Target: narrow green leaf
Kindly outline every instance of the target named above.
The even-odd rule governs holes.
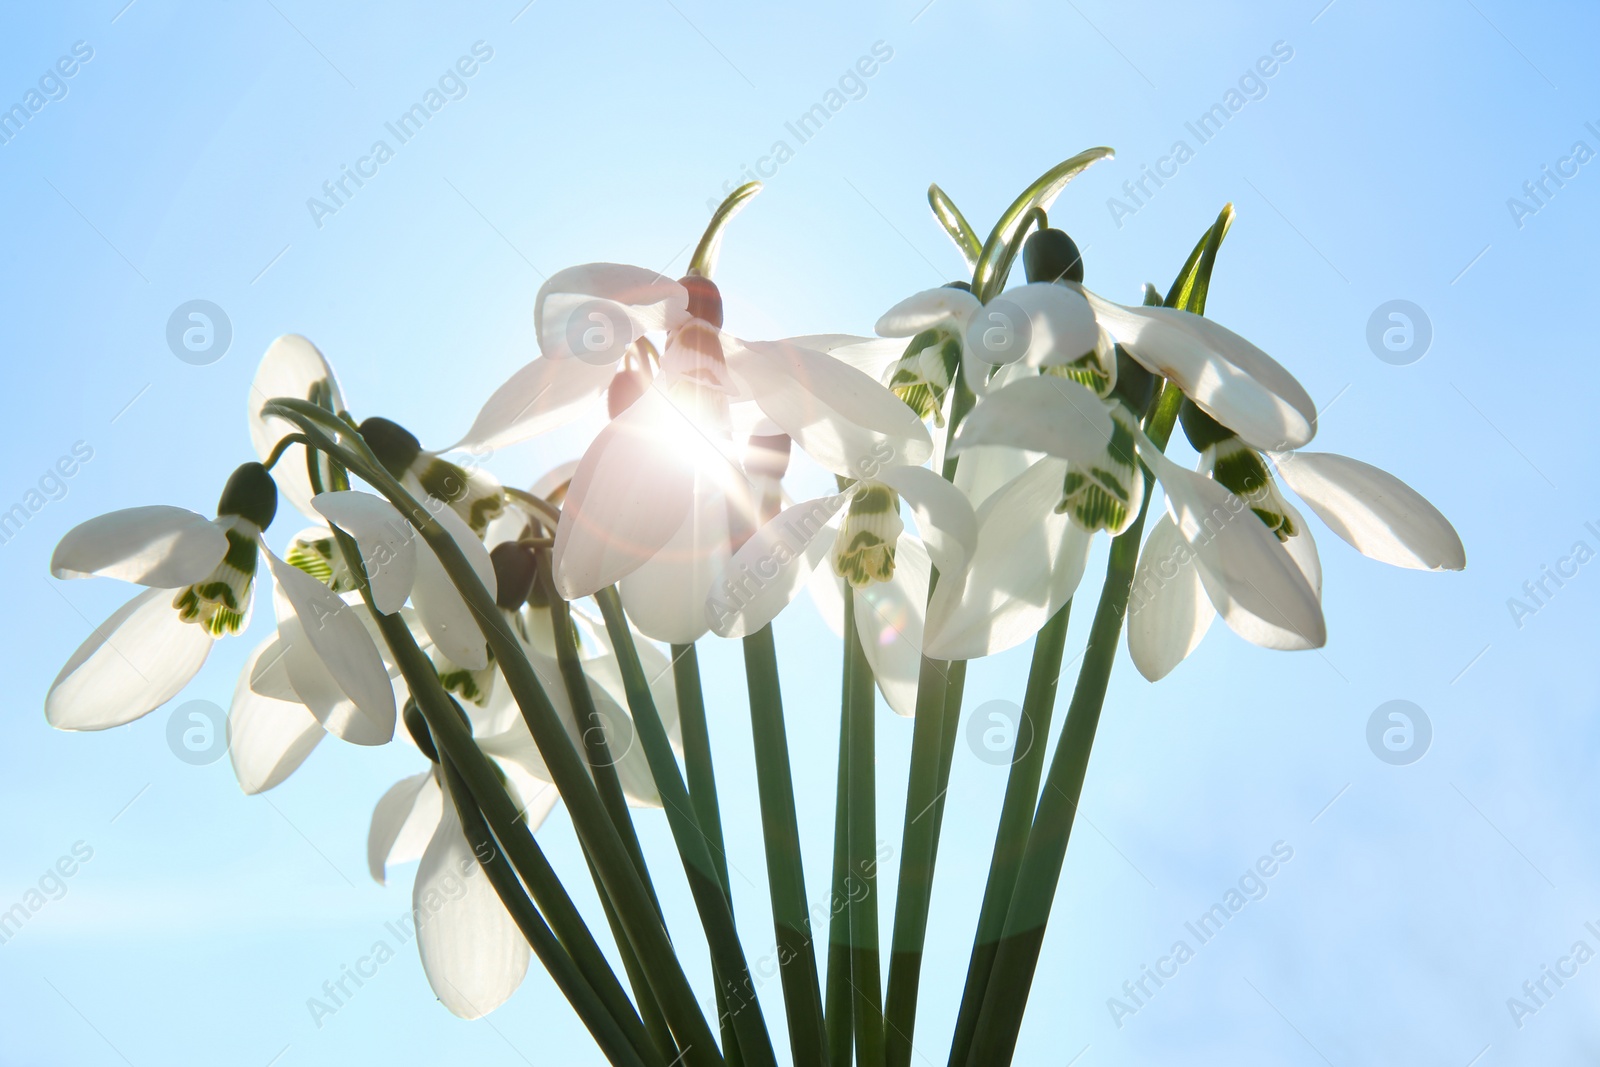
[[[935,217],[961,253],[969,271],[975,269],[982,250],[982,244],[964,216],[947,194],[936,184],[931,184],[928,193],[929,202]]]
[[[691,259],[687,274],[710,278],[716,265],[725,228],[742,209],[763,187],[759,181],[753,181],[736,188],[716,209]]]
[[[995,294],[994,283],[998,257],[1005,246],[1011,243],[1030,209],[1037,207],[1048,211],[1055,199],[1070,181],[1094,162],[1114,157],[1114,150],[1108,147],[1097,147],[1078,154],[1062,162],[1043,174],[1020,195],[1000,218],[984,246],[974,268],[973,291],[985,302]]]
[[[1199,314],[1204,313],[1209,286],[1217,252],[1235,218],[1233,205],[1229,203],[1224,206],[1217,219],[1197,243],[1166,297],[1165,306],[1177,308]]]

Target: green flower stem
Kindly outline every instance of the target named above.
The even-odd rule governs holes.
[[[424,653],[399,615],[384,615],[373,611],[374,618],[424,717],[440,751],[460,773],[517,872],[583,976],[629,1035],[630,1043],[652,1063],[668,1060],[652,1042],[614,972],[533,836],[491,762],[479,750]],[[359,563],[359,555],[348,537],[339,536],[349,564]]]
[[[693,643],[672,646],[672,666],[683,741],[685,770],[691,802],[700,828],[705,836],[722,890],[731,907],[731,887],[718,801],[715,775],[696,648]],[[722,1029],[724,1055],[729,1067],[740,1067],[742,1060],[738,1050],[737,1036],[729,1014],[726,994],[719,981],[716,994]]]
[[[1047,746],[1070,611],[1070,600],[1047,622],[1036,637],[1023,706],[1014,743],[1029,747],[1013,756],[960,1008],[951,1044],[950,1063],[959,1065],[965,1062],[1014,889],[1023,851],[1031,828]]]
[[[830,1062],[838,1067],[849,1067],[853,1049],[853,992],[850,982],[850,917],[847,905],[850,890],[848,837],[849,741],[849,678],[847,669],[842,672],[840,729],[838,755],[833,862],[831,885],[829,939],[826,996],[826,1025]]]
[[[569,605],[558,596],[547,568],[539,567],[540,579],[550,606],[558,665],[567,694],[584,743],[589,766],[602,800],[642,880],[657,916],[664,920],[606,738],[606,727],[594,704],[593,694],[581,665]],[[659,1046],[676,1049],[662,1009],[650,990],[643,967],[628,940],[620,918],[593,864],[589,865],[628,977],[636,996],[647,1029]]]
[[[755,761],[776,944],[794,1062],[797,1067],[826,1064],[827,1037],[807,899],[775,647],[769,625],[743,639]]]
[[[656,784],[711,951],[719,986],[725,993],[742,1055],[752,1064],[776,1067],[775,1055],[738,934],[729,900],[725,893],[665,729],[660,718],[616,589],[610,586],[595,594],[619,664],[634,725]]]
[[[442,766],[465,836],[484,872],[538,958],[575,1009],[610,1062],[621,1067],[645,1067],[647,1063],[603,1005],[527,895],[488,826],[459,771],[446,759]]]
[[[478,622],[571,816],[583,846],[593,860],[625,926],[629,940],[649,974],[651,986],[668,1017],[687,1064],[721,1065],[715,1040],[663,927],[582,762],[505,618],[452,537],[414,497],[378,463],[353,429],[324,409],[305,401],[277,398],[264,405],[262,413],[295,422],[323,450],[354,471],[393,503],[435,554]],[[321,429],[350,442],[350,448],[338,443]],[[471,767],[457,760],[465,772]]]
[[[512,843],[524,857],[524,876],[530,885],[542,887],[536,894],[567,935],[560,954],[606,1011],[614,1026],[623,1026],[635,1056],[648,1054],[651,1064],[666,1062],[662,1049],[676,1050],[664,1022],[647,1034],[603,954],[518,814],[508,823]],[[334,536],[345,562],[394,659],[425,716],[457,723],[454,701],[444,689],[429,660],[416,645],[408,627],[395,616],[383,616],[376,609],[358,545],[347,533],[335,527]],[[540,948],[539,928],[549,929],[519,882],[496,877],[491,868],[491,883],[554,979],[561,985],[560,960],[551,961]],[[302,434],[294,435],[298,442],[306,445],[307,472],[315,492],[324,491],[324,463],[330,488],[349,489],[347,470],[330,460],[318,460],[317,444]],[[510,801],[502,782],[487,793],[491,803]],[[455,780],[461,781],[461,771],[448,763]],[[472,810],[481,823],[483,817],[474,801]],[[461,789],[454,789],[452,795],[461,803]],[[462,811],[463,826],[469,825],[468,814]],[[607,1044],[597,1033],[596,1040],[605,1048]],[[528,839],[525,843],[518,840],[518,831]],[[483,856],[474,841],[474,855]],[[470,749],[482,758],[474,743]],[[643,989],[643,983],[629,975]]]
[[[948,703],[950,663],[921,658],[897,893],[886,998],[886,1060],[889,1067],[906,1067],[911,1061],[915,1015],[940,826],[938,810],[949,765],[943,758],[945,736],[954,734],[959,713],[959,696],[953,708]]]
[[[1155,480],[1147,471],[1144,499],[1138,516],[1125,532],[1113,539],[1105,580],[1062,734],[1048,774],[1025,849],[966,1066],[989,1067],[1011,1061],[1077,809],[1121,631]],[[1165,384],[1145,428],[1153,444],[1165,449],[1183,396],[1171,383]]]
[[[639,873],[656,914],[664,920],[660,904],[651,881],[607,738],[607,725],[598,710],[580,659],[568,603],[559,597],[547,569],[540,568],[542,581],[549,599],[558,667],[583,739],[588,764],[602,801]]]
[[[847,683],[846,716],[848,723],[849,780],[847,789],[849,874],[847,884],[862,891],[849,893],[851,968],[858,1067],[881,1067],[885,1064],[884,1021],[881,988],[876,869],[875,687],[872,672],[861,646],[855,619],[855,590],[845,588],[844,658]]]

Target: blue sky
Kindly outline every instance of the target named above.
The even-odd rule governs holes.
[[[1600,563],[1577,564],[1576,542],[1600,552],[1600,501],[1586,413],[1600,401],[1584,314],[1596,289],[1600,178],[1600,109],[1591,6],[1482,0],[1186,5],[947,0],[781,7],[688,1],[324,5],[262,0],[230,5],[116,0],[0,12],[0,105],[53,96],[0,149],[6,400],[0,505],[31,509],[0,549],[10,623],[0,662],[13,690],[0,726],[0,911],[23,899],[63,857],[93,853],[0,951],[0,1025],[10,1063],[597,1062],[582,1029],[540,972],[488,1023],[460,1023],[434,1002],[410,945],[318,1028],[305,1004],[409,907],[409,869],[379,888],[362,864],[370,807],[395,778],[422,769],[414,749],[324,745],[289,783],[260,798],[240,796],[225,760],[197,768],[172,757],[167,709],[103,735],[62,735],[44,725],[41,698],[62,661],[128,594],[111,582],[53,583],[45,570],[55,539],[77,522],[114,508],[160,502],[207,510],[231,467],[251,455],[242,415],[255,363],[275,335],[304,332],[335,362],[354,411],[398,418],[435,446],[459,437],[490,390],[535,353],[530,308],[544,274],[606,259],[680,272],[723,184],[791,149],[729,234],[719,272],[731,331],[747,337],[862,331],[903,295],[960,276],[960,260],[928,214],[924,192],[936,180],[983,230],[1019,189],[1058,159],[1101,143],[1118,151],[1071,186],[1050,216],[1084,245],[1090,286],[1130,303],[1145,280],[1165,285],[1225,201],[1239,210],[1213,282],[1209,313],[1284,361],[1325,411],[1315,448],[1352,454],[1399,474],[1453,518],[1468,548],[1465,574],[1401,572],[1361,558],[1319,526],[1330,640],[1320,653],[1270,654],[1216,626],[1193,658],[1154,687],[1119,657],[1018,1062],[1133,1063],[1567,1063],[1594,1058],[1595,960],[1515,1019],[1506,1002],[1583,943],[1600,953],[1600,801],[1593,788]],[[1005,775],[961,744],[957,745],[918,1032],[919,1063],[942,1062]],[[811,895],[825,898],[838,687],[835,643],[804,601],[777,624]],[[702,650],[741,928],[758,958],[770,936],[738,649],[710,640]],[[1107,1005],[1277,843],[1292,851],[1253,901],[1129,1016]],[[1399,698],[1421,706],[1433,726],[1429,751],[1409,766],[1380,762],[1365,740],[1374,709]],[[1369,319],[1391,300],[1414,302],[1432,325],[1429,350],[1404,366],[1379,359],[1367,341]],[[176,359],[165,338],[175,308],[211,300],[232,325],[228,351],[204,365]],[[911,726],[880,708],[880,835],[897,849]],[[694,976],[707,972],[663,818],[640,824]],[[269,626],[262,612],[247,639],[223,643],[184,698],[227,703],[243,657]],[[576,431],[492,456],[490,469],[516,484],[577,453]],[[1026,649],[973,665],[966,706],[1020,698]],[[587,901],[570,826],[558,812],[540,838]],[[404,145],[385,128],[435,87],[452,98]],[[377,166],[330,214],[307,206],[348,168]],[[843,104],[804,143],[786,126],[836,90]],[[1188,128],[1235,89],[1242,106],[1204,143]],[[1067,656],[1081,648],[1090,611],[1075,613]],[[783,1020],[775,981],[761,990],[774,1027]],[[1129,200],[1147,165],[1171,176]],[[363,163],[382,139],[393,158]]]

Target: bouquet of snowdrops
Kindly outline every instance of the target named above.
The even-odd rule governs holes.
[[[968,661],[1034,642],[1018,737],[1049,737],[1070,609],[1098,535],[1112,539],[1092,626],[1054,755],[1035,743],[1012,761],[948,1061],[954,1067],[1011,1061],[1122,630],[1138,671],[1158,681],[1195,649],[1215,617],[1262,648],[1312,649],[1325,643],[1317,547],[1286,486],[1336,535],[1366,555],[1404,568],[1461,569],[1464,550],[1449,522],[1405,483],[1356,459],[1306,451],[1318,414],[1300,383],[1258,347],[1203,316],[1214,264],[1234,214],[1225,207],[1164,294],[1151,285],[1131,307],[1089,291],[1077,246],[1045,214],[1071,178],[1110,151],[1096,148],[1067,160],[1026,188],[983,240],[937,185],[929,201],[972,276],[900,301],[867,337],[838,334],[755,342],[726,334],[714,269],[724,229],[760,186],[741,187],[715,213],[682,279],[610,262],[571,267],[548,279],[533,304],[540,354],[495,390],[461,442],[432,452],[396,421],[357,414],[314,344],[289,334],[267,349],[248,400],[256,457],[231,476],[212,517],[167,504],[116,511],[70,530],[51,561],[56,578],[108,576],[146,587],[76,651],[47,694],[46,718],[61,730],[98,730],[128,723],[174,698],[198,671],[214,641],[244,629],[265,559],[277,629],[248,659],[229,713],[229,754],[245,793],[279,785],[327,734],[360,746],[410,738],[426,765],[376,800],[367,850],[371,873],[420,858],[412,896],[421,963],[441,1004],[469,1020],[499,1008],[537,956],[610,1063],[647,1067],[779,1062],[749,959],[735,927],[696,642],[740,639],[791,1063],[908,1067],[940,828]],[[805,587],[842,639],[843,676],[831,907],[815,908],[803,867],[772,621]],[[873,709],[879,696],[914,727],[888,963],[878,921]],[[695,990],[673,945],[629,809],[662,807],[711,953],[714,989]],[[518,490],[459,458],[524,441],[603,405],[610,417],[579,459]],[[571,815],[588,870],[556,871],[536,833],[559,800]],[[795,502],[783,484],[795,450],[836,477],[835,493]],[[285,502],[317,524],[273,550],[266,534]],[[592,877],[604,915],[582,915],[565,880]],[[1191,471],[1163,455],[1179,424],[1201,458]],[[1028,282],[1006,288],[1019,258]],[[591,931],[608,926],[612,955]]]

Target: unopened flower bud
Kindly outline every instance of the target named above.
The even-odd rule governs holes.
[[[1234,432],[1218,422],[1185,397],[1181,405],[1179,416],[1180,422],[1191,445],[1198,452],[1203,452],[1207,449],[1236,436]]]
[[[358,430],[368,447],[387,471],[396,478],[402,478],[415,462],[422,450],[419,440],[402,426],[382,417],[371,417],[360,423]]]
[[[1026,276],[1030,283],[1066,280],[1081,283],[1084,278],[1084,267],[1078,246],[1068,234],[1059,229],[1047,228],[1033,232],[1024,245],[1023,257]]]
[[[408,698],[404,707],[402,717],[407,730],[415,744],[430,761],[438,764],[439,758],[430,731],[417,703],[415,698]]]
[[[277,488],[270,473],[260,462],[249,462],[238,467],[228,480],[219,501],[217,512],[219,516],[238,516],[248,520],[262,531],[273,522],[277,505]]]
[[[489,552],[496,579],[496,599],[498,606],[507,611],[516,611],[526,603],[538,575],[537,557],[533,549],[517,542],[503,542]]]

